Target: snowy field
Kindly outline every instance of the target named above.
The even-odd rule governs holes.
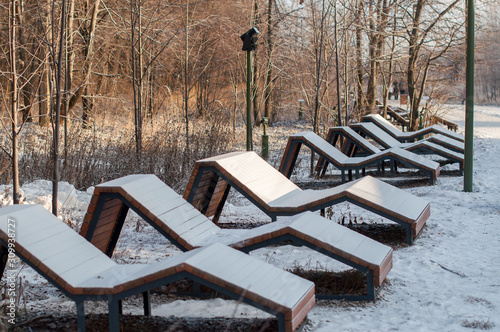
[[[306,331],[467,331],[477,329],[500,331],[500,187],[498,173],[500,169],[500,107],[475,106],[474,174],[474,193],[463,193],[463,177],[440,175],[436,185],[410,188],[406,190],[431,202],[431,215],[421,235],[413,246],[400,248],[394,252],[392,269],[384,286],[380,291],[376,302],[319,301],[308,316]],[[137,216],[131,216],[127,221],[114,257],[118,262],[143,263],[167,258],[180,252],[153,229],[139,220]],[[162,303],[154,302],[153,315],[187,317],[266,317],[266,314],[248,306],[225,300],[185,300],[173,299]],[[75,313],[74,303],[62,295],[29,267],[23,267],[18,278],[22,285],[22,305],[32,317],[53,313]],[[305,266],[309,268],[342,269],[341,265],[308,250],[286,246],[255,251],[252,255],[282,267]],[[81,193],[68,184],[60,183],[61,218],[78,231],[93,188]],[[236,195],[225,208],[222,218],[226,222],[247,221],[260,222],[268,220],[263,213]],[[51,182],[37,181],[21,187],[27,203],[42,204],[50,210]],[[459,125],[459,132],[464,133],[465,110],[463,105],[450,105],[446,118]],[[364,220],[383,221],[378,217],[344,204],[335,209],[335,219],[349,212]],[[124,303],[124,313],[141,314],[140,303]],[[0,185],[0,204],[6,205],[10,202],[9,188]],[[105,305],[88,306],[87,313],[107,312]],[[304,182],[312,180],[303,177]]]

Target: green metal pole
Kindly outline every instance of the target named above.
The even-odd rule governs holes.
[[[474,112],[474,61],[475,55],[474,51],[475,43],[475,0],[466,0],[467,8],[467,23],[466,27],[467,37],[466,66],[466,105],[465,128],[464,175],[464,192],[473,192],[473,156]]]
[[[267,160],[269,155],[269,149],[268,145],[269,139],[267,133],[268,119],[267,117],[263,117],[262,120],[263,127],[262,144],[262,148],[261,155],[263,159]]]
[[[247,142],[246,146],[248,151],[252,151],[252,116],[251,112],[252,98],[252,82],[253,78],[252,65],[252,52],[247,50]]]

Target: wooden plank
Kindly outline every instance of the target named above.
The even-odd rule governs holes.
[[[87,224],[90,223],[93,217],[93,213],[86,213],[83,220],[83,224]]]
[[[184,201],[182,205],[170,210],[156,216],[158,218],[164,222],[169,224],[173,227],[201,214],[198,210],[197,210],[189,203]]]
[[[95,248],[89,249],[89,245],[88,241],[82,241],[84,242],[73,243],[72,242],[70,246],[66,246],[64,250],[60,250],[55,254],[40,261],[47,266],[57,274],[65,271],[71,266],[78,265],[80,261],[84,261],[96,256],[96,252]]]
[[[378,275],[376,276],[374,276],[374,286],[376,287],[380,287],[386,279],[388,274],[392,268],[393,266],[392,255],[391,258],[386,265],[382,266],[382,267]]]
[[[175,230],[181,237],[188,232],[193,229],[202,226],[204,223],[207,228],[207,229],[212,228],[214,225],[210,220],[203,215],[199,214],[193,218],[186,220],[182,223],[180,223],[176,224],[175,229]]]
[[[116,224],[116,220],[115,222],[111,222],[104,225],[99,225],[101,226],[97,227],[96,228],[93,235],[94,237],[103,233],[107,233],[112,232]]]
[[[211,222],[209,221],[207,222],[203,222],[180,234],[185,241],[193,245],[194,246],[193,242],[192,244],[192,239],[202,234],[206,236],[210,234],[214,234],[220,229]]]
[[[98,241],[95,241],[93,238],[91,242],[99,251],[101,251],[103,254],[106,251],[109,243],[109,239],[102,239]]]
[[[55,255],[62,251],[68,250],[74,246],[78,244],[87,242],[84,238],[78,235],[72,230],[68,228],[68,229],[61,232],[55,232],[52,234],[47,234],[41,235],[40,240],[34,243],[30,244],[26,244],[20,239],[18,239],[18,242],[23,243],[25,249],[31,253],[32,255],[36,255],[38,259],[42,261]]]
[[[158,187],[161,187],[163,183],[155,176],[151,174],[136,174],[127,176],[113,180],[107,182],[96,186],[96,188],[109,190],[108,188],[113,192],[117,192],[118,189],[121,188],[126,191],[132,191],[139,195],[153,190]]]
[[[423,228],[426,223],[426,222],[430,216],[430,204],[428,204],[422,213],[417,219],[415,223],[412,224],[412,228],[411,230],[413,239],[414,238],[416,238]]]
[[[97,274],[116,265],[110,258],[103,254],[99,251],[97,251],[96,256],[92,257],[87,260],[82,262],[78,262],[78,265],[68,267],[67,270],[58,275],[69,284],[75,287],[80,282],[84,281],[92,276]]]
[[[93,194],[90,201],[89,205],[95,205],[93,206],[97,205],[97,203],[100,197],[100,194]]]
[[[316,303],[316,299],[314,295],[308,298],[309,299],[307,303],[303,306],[302,307],[300,311],[295,314],[291,320],[287,320],[285,323],[285,329],[288,331],[294,331],[299,328],[302,323],[305,319],[312,308],[314,307]]]
[[[87,213],[92,214],[95,212],[97,206],[94,204],[90,203],[87,209]],[[98,196],[92,196],[95,197],[100,197]]]
[[[193,199],[193,203],[196,202],[202,201],[205,199],[208,189],[208,187],[204,188],[198,188],[195,195],[194,195]]]
[[[121,208],[122,204],[120,201],[120,204],[114,205],[111,207],[107,208],[103,208],[103,209],[99,216],[99,219],[103,219],[109,217],[117,216]]]
[[[147,207],[148,209],[150,214],[157,216],[157,215],[161,215],[175,209],[183,209],[190,210],[186,204],[188,204],[181,196],[177,196],[176,198],[170,200],[164,204],[163,205],[159,205],[156,207],[150,207],[148,203]]]
[[[68,226],[58,219],[57,218],[57,222],[51,222],[50,224],[44,223],[42,228],[35,227],[35,223],[24,223],[18,222],[16,226],[17,226],[17,242],[21,242],[22,238],[22,243],[25,248],[31,248],[31,246],[44,240],[44,239],[54,235],[54,234],[67,232],[69,228]],[[33,231],[28,231],[29,226],[33,226]]]
[[[96,224],[96,229],[107,225],[111,223],[112,224],[116,223],[116,222],[118,218],[118,213],[114,214],[116,215],[111,215],[107,217],[101,218],[98,219],[97,222],[93,222]]]
[[[196,179],[198,175],[199,171],[199,166],[196,162],[193,169],[193,170],[189,179],[188,184],[184,192],[183,197],[183,198],[187,200],[190,194],[193,189],[194,182]]]
[[[104,241],[108,244],[111,238],[112,232],[111,230],[107,232],[103,232],[99,234],[94,235],[91,240],[91,242],[95,245],[101,242],[102,241]]]
[[[180,197],[177,193],[167,186],[168,185],[163,184],[161,188],[158,188],[152,191],[145,194],[138,195],[133,192],[127,192],[130,196],[134,197],[134,200],[140,205],[144,206],[149,210],[153,210],[159,207],[165,206],[165,205],[169,206],[173,200],[175,200]]]

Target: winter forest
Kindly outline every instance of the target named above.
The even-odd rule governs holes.
[[[500,324],[499,270],[498,249],[500,134],[500,1],[480,0],[475,3],[475,27],[467,27],[467,0],[11,0],[0,2],[0,275],[0,331],[63,331],[98,330],[149,331],[179,330],[194,331],[301,329],[305,331],[445,331],[495,330]],[[336,125],[353,132],[363,119],[390,116],[394,106],[405,112],[402,139],[387,147],[375,137],[360,148],[353,137],[323,140]],[[475,30],[475,66],[474,101],[466,95],[467,28]],[[409,132],[435,124],[441,119],[442,142],[452,144],[445,154],[430,140],[441,134],[410,142]],[[476,106],[472,145],[474,168],[464,162],[465,101],[468,109]],[[245,53],[242,34],[255,28],[255,51]],[[464,189],[464,169],[474,175],[473,191]],[[434,160],[418,155],[420,143],[429,147]],[[217,290],[202,299],[188,296],[206,291],[200,285]],[[326,151],[355,166],[341,168]],[[277,299],[297,305],[287,312]],[[385,157],[366,166],[360,159]],[[316,294],[341,294],[320,299]]]
[[[347,124],[372,111],[377,103],[384,105],[401,92],[407,94],[412,129],[416,129],[419,116],[439,113],[443,104],[449,101],[460,102],[464,97],[465,45],[465,1],[407,0],[285,0],[218,1],[196,0],[168,1],[73,0],[53,1],[14,0],[2,3],[0,99],[2,122],[1,183],[12,183],[16,191],[22,183],[36,179],[66,180],[80,189],[127,173],[154,173],[174,188],[183,188],[194,160],[232,150],[244,141],[246,79],[246,61],[239,36],[253,26],[260,31],[253,59],[252,126],[260,134],[261,117],[267,117],[271,126],[297,121],[299,112],[315,133],[323,133],[329,126]],[[499,55],[500,39],[499,18],[495,3],[482,1],[477,4],[476,101],[496,104],[500,91]],[[254,133],[254,144],[257,150],[258,136]],[[271,142],[271,151],[280,144]]]

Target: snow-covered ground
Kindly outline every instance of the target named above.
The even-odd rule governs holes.
[[[463,193],[463,177],[440,176],[436,185],[410,188],[406,190],[431,202],[431,216],[423,233],[414,245],[396,250],[393,257],[394,266],[388,276],[388,282],[381,290],[376,302],[319,301],[309,315],[308,331],[467,331],[474,329],[500,330],[500,186],[498,173],[500,162],[500,107],[475,106],[474,174],[474,193]],[[133,216],[128,219],[114,257],[119,262],[149,262],[167,258],[180,252],[152,229]],[[225,316],[252,317],[267,317],[265,313],[234,301],[217,300],[175,300],[153,306],[153,315],[205,317]],[[24,267],[19,275],[24,287],[22,303],[32,315],[49,312],[75,313],[74,304],[28,267]],[[252,255],[279,266],[293,267],[299,265],[311,268],[342,269],[341,265],[306,249],[289,247],[256,250]],[[71,185],[61,183],[61,218],[78,230],[92,192],[92,187],[85,192],[76,191]],[[235,196],[225,208],[222,221],[250,220],[254,222],[268,221],[267,217],[248,202]],[[51,199],[51,184],[46,180],[23,185],[23,194],[27,203],[43,204],[49,210]],[[350,213],[366,220],[380,221],[380,217],[374,216],[346,204],[334,209],[336,218]],[[463,105],[450,105],[446,118],[458,124],[463,134],[465,113]],[[9,187],[0,186],[0,205],[10,204]],[[141,313],[141,306],[124,302],[124,313]],[[87,307],[94,312],[107,312],[104,306]]]

